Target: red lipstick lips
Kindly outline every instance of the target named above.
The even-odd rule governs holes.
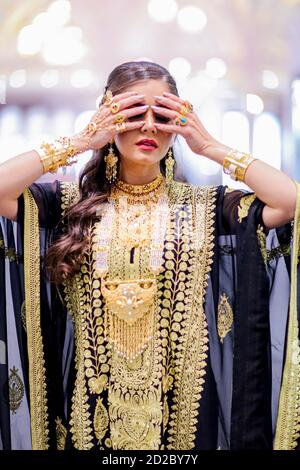
[[[146,150],[153,150],[158,147],[158,144],[152,139],[142,139],[135,145],[138,145],[141,149]]]

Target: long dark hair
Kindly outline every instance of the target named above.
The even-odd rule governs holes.
[[[68,226],[67,232],[60,237],[49,249],[45,261],[45,267],[50,279],[57,284],[79,272],[81,262],[89,241],[89,229],[96,216],[96,210],[99,204],[105,202],[111,186],[105,176],[105,166],[104,157],[109,151],[109,143],[93,153],[92,157],[84,167],[79,178],[79,188],[80,196],[78,201],[67,210],[66,218]],[[115,95],[124,92],[130,86],[141,81],[151,79],[164,80],[169,86],[170,92],[179,96],[175,81],[166,68],[158,64],[147,61],[133,61],[124,63],[114,68],[110,74],[103,92],[103,97],[100,105],[104,103],[104,96],[108,88]],[[167,155],[160,162],[160,170],[164,176],[166,169],[165,162]],[[118,157],[118,149],[113,142],[114,152]],[[119,175],[120,165],[120,159],[118,159],[117,170]]]

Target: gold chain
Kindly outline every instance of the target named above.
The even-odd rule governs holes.
[[[153,321],[155,297],[157,289],[156,275],[161,272],[165,230],[169,219],[167,215],[168,207],[164,179],[161,174],[150,184],[133,186],[119,181],[112,189],[110,198],[114,208],[110,208],[98,224],[97,269],[102,280],[101,289],[106,305],[106,315],[105,327],[107,339],[116,347],[116,351],[130,361],[134,360],[146,347],[153,334]],[[140,271],[138,278],[114,279],[107,279],[105,275],[109,272],[108,261],[112,237],[117,238],[118,242],[128,251],[133,248],[149,245],[149,268],[152,273],[151,277],[145,279]]]

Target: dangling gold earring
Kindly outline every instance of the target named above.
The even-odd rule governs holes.
[[[165,162],[166,166],[166,184],[169,185],[173,182],[173,175],[174,177],[173,169],[175,162],[174,158],[173,157],[172,149],[170,148],[168,152],[168,156]]]
[[[110,183],[116,179],[117,175],[117,167],[118,157],[115,155],[113,147],[111,141],[109,149],[109,154],[105,155],[104,160],[106,163],[106,177],[107,179]]]

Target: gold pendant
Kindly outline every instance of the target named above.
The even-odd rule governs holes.
[[[101,287],[101,291],[105,300],[106,314],[105,324],[106,336],[115,347],[118,354],[124,357],[131,362],[146,348],[147,344],[152,337],[153,320],[154,310],[154,300],[157,289],[156,279],[121,280],[106,280],[102,279]]]

